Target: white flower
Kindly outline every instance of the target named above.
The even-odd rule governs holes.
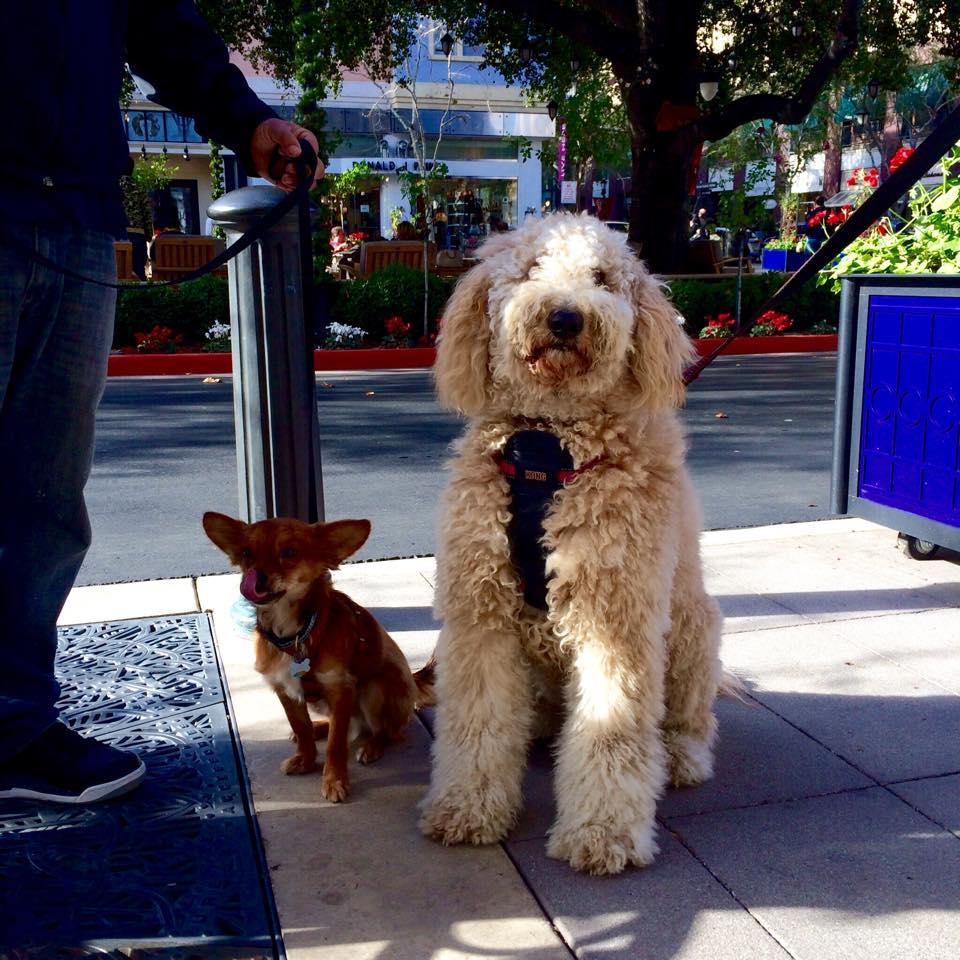
[[[365,335],[365,331],[361,328],[335,322],[331,322],[327,328],[327,339],[331,340],[336,343],[341,343],[347,340],[361,340]]]
[[[205,335],[208,340],[212,340],[229,339],[231,330],[229,324],[216,322],[208,329]]]

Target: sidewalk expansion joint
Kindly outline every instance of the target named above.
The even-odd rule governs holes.
[[[501,841],[499,845],[519,876],[522,882],[541,911],[545,920],[571,958],[577,959],[577,954],[574,948],[567,940],[554,919],[550,914],[544,902],[530,883],[522,869],[509,850],[507,841]]]
[[[740,811],[833,797],[876,789],[884,784],[873,783],[863,786],[855,786],[829,791],[756,801],[751,803],[722,806],[680,814],[662,818],[663,824],[680,822],[714,814]]]
[[[778,945],[791,960],[799,960],[759,917],[753,914],[748,904],[738,896],[731,886],[718,875],[697,853],[691,844],[679,833],[671,828],[658,817],[657,819],[660,824],[714,880],[728,895],[734,902],[740,906],[760,929]]]
[[[843,755],[839,753],[787,718],[766,704],[758,700],[749,693],[745,694],[771,713],[846,764],[872,782],[874,786],[883,790],[929,822],[949,833],[959,840],[960,836],[952,829],[918,808],[892,790],[891,786],[896,782],[885,783],[874,776]],[[873,789],[870,787],[860,787],[836,792],[834,795],[853,792],[866,789]],[[929,779],[935,776],[949,776],[949,773],[917,778],[918,780]]]

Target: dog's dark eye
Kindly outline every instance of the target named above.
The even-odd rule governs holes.
[[[243,562],[247,563],[251,561],[253,557],[252,551],[248,548],[244,548],[241,554],[241,558]]]
[[[296,555],[296,550],[292,547],[288,546],[284,547],[280,550],[280,557],[283,559],[293,559]]]
[[[608,286],[606,273],[601,269],[595,269],[593,272],[593,280],[595,285],[606,288]]]

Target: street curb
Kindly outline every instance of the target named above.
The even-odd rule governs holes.
[[[231,374],[233,356],[229,353],[174,353],[170,354],[112,354],[108,361],[108,376],[138,376]],[[384,369],[419,369],[432,367],[435,357],[435,348],[431,347],[316,350],[314,354],[314,371],[338,371]],[[724,352],[728,355],[783,353],[829,352],[837,350],[837,335],[791,335],[767,337],[745,337],[734,340]],[[694,341],[701,356],[710,352],[716,345],[715,339]]]

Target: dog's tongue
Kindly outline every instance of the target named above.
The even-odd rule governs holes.
[[[258,570],[251,568],[244,573],[240,585],[240,591],[243,597],[255,604],[262,603],[270,594],[266,592],[262,592],[257,589]]]

